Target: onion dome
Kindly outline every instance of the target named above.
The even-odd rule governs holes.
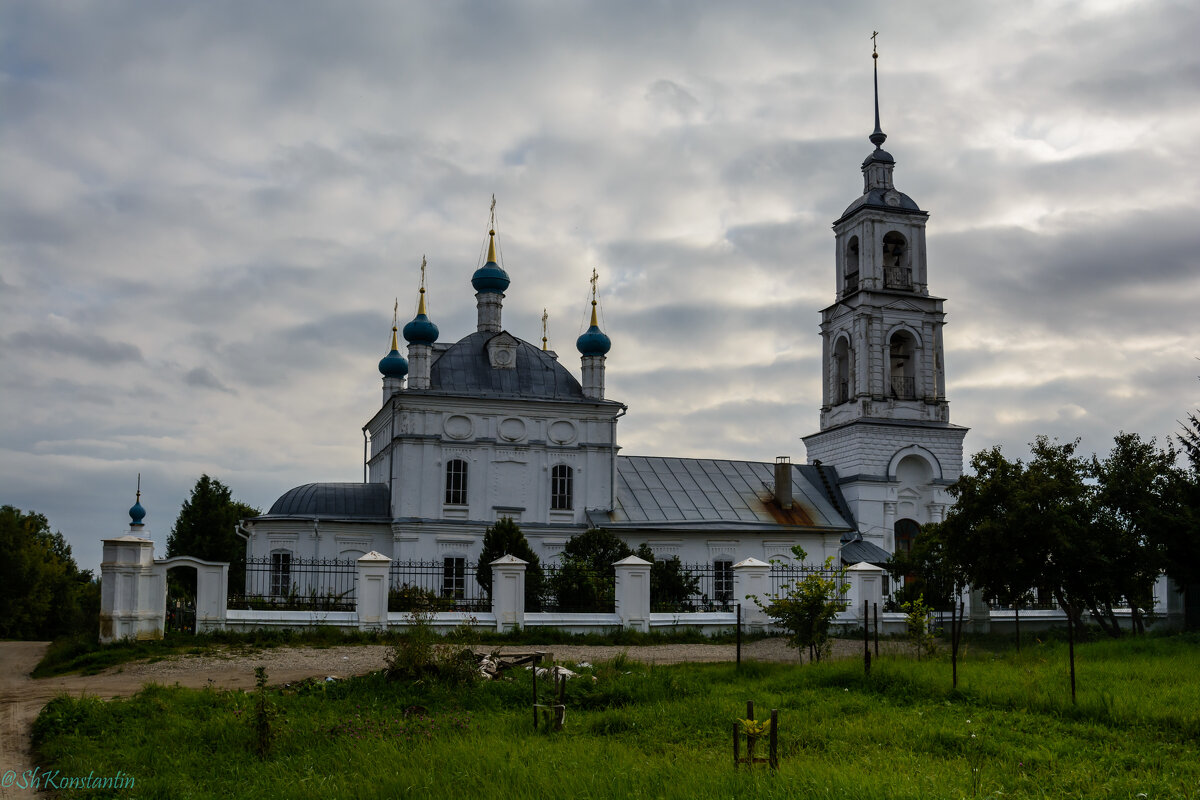
[[[420,290],[420,298],[418,312],[415,318],[404,326],[402,334],[406,341],[411,344],[432,345],[437,341],[439,334],[439,328],[427,317],[425,301],[425,290],[423,286]]]
[[[577,338],[576,346],[582,356],[603,356],[611,349],[611,342],[608,336],[601,331],[598,325],[596,306],[596,300],[592,300],[592,314],[590,328]]]
[[[140,488],[136,497],[135,504],[129,509],[129,513],[131,520],[131,526],[142,526],[146,515],[146,511],[140,503]],[[139,481],[140,483],[140,474]]]
[[[392,340],[390,352],[381,359],[378,366],[380,372],[384,378],[403,378],[408,374],[409,368],[407,359],[399,353],[397,344],[396,327],[392,327]]]
[[[499,265],[496,259],[495,232],[493,228],[489,233],[489,242],[487,262],[473,273],[471,282],[474,289],[479,293],[488,292],[501,294],[510,286],[510,279],[508,275]]]

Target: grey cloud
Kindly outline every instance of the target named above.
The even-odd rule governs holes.
[[[143,361],[142,351],[137,346],[125,342],[111,341],[93,333],[70,333],[60,330],[46,328],[41,330],[23,331],[12,334],[8,340],[11,347],[24,350],[83,359],[104,364],[114,364]]]
[[[208,369],[204,367],[197,367],[188,371],[184,376],[184,383],[191,387],[212,389],[232,394],[237,393],[225,385]]]

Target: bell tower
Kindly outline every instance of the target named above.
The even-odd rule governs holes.
[[[823,380],[819,432],[804,438],[809,460],[837,467],[845,497],[858,499],[855,515],[861,535],[893,552],[895,521],[909,518],[919,524],[940,520],[949,499],[943,489],[961,475],[963,437],[968,429],[950,424],[946,395],[942,329],[944,325],[943,299],[930,294],[925,232],[929,214],[893,185],[895,158],[881,147],[887,138],[879,124],[878,51],[873,49],[875,93],[875,128],[868,138],[875,148],[862,163],[863,192],[833,224],[835,247],[835,302],[821,312]],[[900,498],[898,482],[905,482],[906,496]]]

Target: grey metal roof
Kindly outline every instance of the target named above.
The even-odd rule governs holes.
[[[555,359],[530,343],[518,339],[514,369],[492,368],[486,345],[493,337],[504,334],[483,331],[472,333],[450,347],[435,359],[431,367],[430,390],[455,394],[476,395],[492,395],[561,400],[584,400],[582,389],[575,377]]]
[[[588,511],[591,524],[615,528],[658,529],[711,529],[729,531],[795,529],[844,531],[852,527],[824,489],[814,467],[794,465],[792,469],[793,508],[785,511],[774,502],[770,488],[774,483],[774,463],[661,457],[619,456],[616,507],[612,512]],[[829,489],[837,500],[837,475],[829,468],[824,468],[830,475]]]
[[[896,211],[920,214],[925,214],[909,196],[894,189],[875,188],[866,192],[847,207],[839,219],[839,222],[861,207],[872,207],[894,212]]]
[[[873,543],[858,538],[842,545],[840,553],[843,564],[851,565],[862,562],[866,562],[880,567],[890,561],[892,554]]]
[[[287,516],[318,517],[332,519],[391,519],[389,486],[384,483],[309,483],[289,490],[276,500],[267,514],[259,518]]]

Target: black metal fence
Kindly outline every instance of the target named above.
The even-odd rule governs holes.
[[[733,574],[731,561],[717,561],[708,563],[683,563],[680,567],[680,579],[667,587],[652,585],[651,602],[651,611],[656,613],[685,612],[734,611]],[[692,588],[685,596],[680,589]]]
[[[773,563],[769,576],[770,593],[772,597],[784,596],[797,583],[812,575],[819,575],[828,579],[836,579],[838,574],[836,570],[828,570],[821,566],[798,565]]]
[[[248,558],[246,564],[245,593],[230,594],[227,606],[231,609],[349,611],[355,610],[357,566],[353,560],[296,557],[288,553],[274,553],[268,556]]]
[[[539,598],[539,607],[525,610],[561,613],[612,613],[615,609],[615,572],[610,570],[605,573],[597,572],[573,563],[561,565],[543,565],[543,591]]]
[[[439,561],[393,561],[390,568],[388,607],[389,611],[411,611],[415,610],[483,612],[491,611],[491,599],[476,580],[476,566],[463,558],[450,557]]]

